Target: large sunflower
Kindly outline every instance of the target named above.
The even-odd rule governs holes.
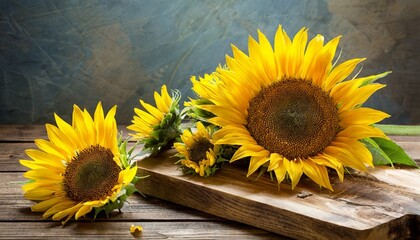
[[[214,146],[210,141],[213,133],[212,127],[210,126],[206,128],[201,122],[196,122],[196,132],[192,133],[190,130],[186,129],[180,137],[181,137],[182,142],[178,142],[174,143],[174,146],[179,153],[174,156],[180,157],[179,164],[181,164],[186,172],[195,173],[199,174],[201,177],[213,175],[218,168],[217,159],[220,148],[218,145]]]
[[[323,36],[317,35],[307,43],[308,36],[306,28],[302,28],[291,41],[280,25],[274,38],[274,49],[264,34],[258,31],[259,42],[249,37],[249,56],[232,45],[233,57],[226,56],[227,69],[218,68],[216,74],[220,82],[215,84],[208,81],[193,81],[193,90],[200,96],[209,100],[212,104],[195,106],[216,115],[210,121],[222,128],[214,134],[214,145],[227,144],[240,146],[230,161],[235,161],[246,157],[250,158],[248,177],[262,166],[266,166],[269,171],[273,171],[279,183],[289,176],[293,189],[299,181],[303,173],[320,185],[332,190],[328,175],[327,167],[335,169],[342,182],[345,166],[360,170],[366,170],[366,166],[372,166],[372,156],[368,149],[359,140],[372,137],[387,138],[383,132],[371,125],[389,117],[387,113],[361,106],[371,95],[386,85],[373,83],[376,79],[386,76],[388,72],[367,77],[346,80],[358,64],[364,60],[360,58],[346,61],[336,66],[332,63],[340,37],[335,38],[325,44]]]
[[[152,155],[153,155],[172,146],[173,141],[182,133],[179,128],[182,118],[179,109],[179,101],[181,97],[179,91],[173,91],[173,97],[169,96],[166,85],[161,86],[161,94],[154,92],[154,97],[156,104],[156,108],[140,99],[140,103],[146,111],[144,111],[138,108],[133,108],[137,116],[133,116],[132,124],[126,128],[135,132],[132,136],[144,144],[144,149],[149,150]]]
[[[128,195],[132,193],[134,187],[132,183],[136,178],[137,167],[133,167],[121,161],[117,136],[118,131],[115,119],[116,105],[104,117],[103,106],[99,102],[93,117],[86,110],[82,111],[78,106],[74,105],[72,126],[55,114],[56,126],[46,123],[46,128],[49,140],[36,139],[35,143],[39,149],[29,149],[25,152],[32,160],[20,160],[21,164],[31,169],[23,175],[30,180],[22,187],[25,198],[39,202],[31,208],[34,212],[44,212],[43,217],[47,218],[51,216],[53,220],[60,220],[64,218],[63,225],[74,216],[76,220],[95,209],[97,213],[102,210],[109,212],[116,208],[121,208]]]

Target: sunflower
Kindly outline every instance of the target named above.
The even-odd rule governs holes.
[[[134,185],[137,168],[121,161],[117,137],[118,130],[115,119],[116,106],[112,107],[105,117],[100,101],[96,108],[93,118],[86,110],[82,111],[78,106],[74,105],[72,125],[68,124],[56,114],[54,115],[57,126],[46,124],[46,129],[48,136],[48,140],[36,139],[35,144],[40,149],[29,149],[25,152],[32,160],[20,160],[20,163],[30,169],[23,175],[30,180],[22,187],[25,198],[39,202],[30,208],[35,212],[44,212],[43,217],[47,218],[51,216],[53,220],[61,220],[65,218],[63,225],[74,216],[76,220],[95,209],[95,215],[104,209],[107,214],[115,208],[120,209],[128,196],[135,191]]]
[[[250,158],[248,177],[262,166],[275,175],[279,184],[288,176],[294,189],[303,173],[319,185],[332,190],[328,174],[327,167],[336,170],[341,181],[344,177],[344,166],[366,171],[367,166],[373,166],[371,153],[360,140],[373,137],[387,138],[383,132],[371,125],[389,117],[387,113],[361,106],[373,93],[386,85],[373,83],[390,72],[360,78],[356,77],[346,80],[363,58],[352,59],[336,65],[332,63],[340,37],[335,38],[325,44],[323,35],[317,35],[307,43],[308,38],[307,29],[303,27],[291,41],[280,25],[275,35],[274,48],[262,32],[258,31],[259,43],[249,36],[249,56],[232,45],[233,57],[226,56],[227,69],[219,68],[215,70],[219,80],[218,84],[211,84],[207,81],[197,81],[193,79],[193,90],[200,96],[209,100],[212,104],[195,106],[216,115],[209,121],[222,128],[213,135],[215,145],[224,144],[235,145],[239,147],[230,162],[245,158]]]
[[[175,139],[181,134],[180,125],[182,117],[179,111],[179,101],[181,97],[179,91],[173,91],[173,97],[169,96],[166,85],[161,86],[161,94],[154,92],[154,98],[156,103],[156,107],[144,102],[143,100],[140,100],[140,104],[144,107],[147,112],[138,108],[134,108],[136,115],[131,122],[134,123],[126,128],[137,133],[131,135],[136,139],[145,144],[144,145],[144,149],[149,150],[152,155],[154,155],[161,151],[165,150],[171,147]]]
[[[193,133],[190,130],[186,129],[181,136],[182,143],[178,142],[174,143],[174,146],[178,152],[175,156],[181,158],[177,163],[182,165],[184,170],[189,173],[196,173],[203,177],[203,176],[207,177],[212,175],[219,169],[219,165],[218,156],[220,148],[218,145],[214,146],[211,142],[211,139],[213,131],[211,126],[206,128],[201,122],[197,122],[196,125],[197,132]]]

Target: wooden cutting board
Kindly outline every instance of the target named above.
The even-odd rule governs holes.
[[[297,187],[292,191],[289,184],[281,184],[280,187],[267,176],[263,176],[256,180],[256,175],[246,179],[246,171],[239,166],[231,164],[225,164],[221,170],[217,172],[215,176],[207,178],[185,175],[175,164],[177,158],[171,158],[175,153],[174,149],[153,157],[146,158],[138,162],[139,169],[138,176],[150,175],[149,177],[138,182],[137,186],[142,193],[186,206],[227,219],[233,220],[254,226],[283,235],[300,239],[408,239],[420,236],[420,169],[394,169],[387,167],[378,167],[366,173],[354,173],[346,176],[342,184],[336,175],[331,172],[330,177],[334,192],[319,187],[309,179],[303,176]]]

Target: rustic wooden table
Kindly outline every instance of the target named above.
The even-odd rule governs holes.
[[[32,213],[30,207],[34,204],[23,197],[23,192],[21,188],[21,183],[26,180],[22,175],[27,169],[19,164],[19,160],[27,158],[24,152],[27,149],[36,147],[33,140],[39,138],[46,138],[45,127],[41,125],[34,126],[10,125],[0,125],[0,183],[0,213],[0,239],[37,239],[78,238],[134,239],[138,237],[142,239],[160,239],[173,238],[207,239],[211,238],[230,239],[289,239],[251,226],[231,221],[152,197],[144,197],[139,194],[132,195],[129,199],[129,203],[124,206],[120,214],[117,210],[108,218],[100,217],[93,221],[80,219],[76,222],[69,222],[64,228],[60,222],[55,222],[50,219],[42,219],[42,213]],[[143,226],[144,230],[140,236],[135,236],[130,233],[131,224]]]
[[[71,222],[63,227],[60,222],[55,222],[50,219],[42,219],[42,214],[31,212],[30,207],[34,204],[24,198],[21,188],[21,183],[25,180],[22,175],[27,169],[19,164],[19,159],[27,158],[24,149],[35,148],[34,139],[41,138],[46,138],[45,127],[40,125],[35,126],[11,125],[0,125],[0,179],[1,183],[0,188],[0,239],[6,238],[11,239],[35,239],[82,238],[132,239],[137,238],[146,239],[150,238],[159,239],[169,238],[174,239],[198,239],[289,239],[258,228],[221,218],[149,196],[145,198],[138,193],[129,198],[130,203],[125,205],[120,214],[117,210],[108,218],[101,216],[93,222],[85,218],[76,222]],[[420,137],[403,137],[399,136],[393,138],[419,163],[420,157]],[[131,224],[143,226],[144,230],[140,236],[133,236],[129,231]]]

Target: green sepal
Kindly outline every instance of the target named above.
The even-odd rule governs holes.
[[[129,164],[128,154],[126,150],[127,144],[127,140],[123,142],[119,145],[120,159],[123,167],[126,168],[126,167],[130,165]]]
[[[367,77],[361,78],[363,81],[361,85],[360,84],[359,88],[372,83],[379,79],[380,79],[386,76],[392,72],[393,71],[386,71],[388,72],[384,72],[380,74],[372,75]]]
[[[214,103],[207,99],[201,98],[197,98],[199,99],[190,99],[190,102],[188,102],[188,106],[184,108],[183,112],[189,116],[191,118],[196,121],[201,121],[205,126],[209,124],[209,119],[210,119],[216,116],[215,114],[206,110],[200,109],[200,105],[213,105]]]
[[[389,165],[393,166],[395,164],[399,164],[419,168],[416,163],[403,149],[403,148],[396,143],[394,141],[382,138],[367,138],[362,141],[366,146],[372,154],[373,160],[374,165]]]
[[[151,133],[152,137],[157,140],[161,139],[160,138],[160,137],[162,130],[161,130],[155,129],[157,130],[153,130]]]
[[[134,158],[142,154],[141,152],[134,155],[133,154],[133,153],[136,148],[140,143],[138,140],[127,152],[127,144],[130,140],[130,138],[128,138],[123,141],[122,140],[122,132],[121,132],[118,137],[118,147],[120,155],[120,158],[123,169],[125,169],[130,166],[131,167],[135,165],[135,163]]]
[[[136,192],[139,192],[139,190],[137,189],[133,183],[128,184],[125,188],[126,190],[126,192],[125,196],[127,197],[131,195]]]

